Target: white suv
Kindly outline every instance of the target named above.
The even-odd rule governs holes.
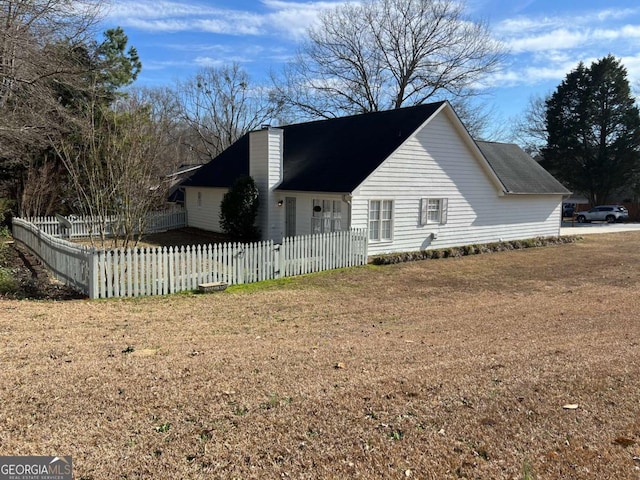
[[[628,219],[628,211],[624,206],[616,205],[605,205],[594,207],[587,211],[576,212],[576,220],[580,223],[595,221],[605,221],[608,223],[620,222]]]

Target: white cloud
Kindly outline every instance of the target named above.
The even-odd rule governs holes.
[[[589,32],[570,31],[566,29],[558,29],[538,35],[520,38],[514,38],[506,42],[512,53],[531,52],[556,49],[565,49],[574,48],[585,43],[589,38]]]
[[[276,35],[296,40],[303,37],[308,27],[316,22],[321,12],[345,2],[340,1],[290,2],[279,0],[263,0],[261,3],[266,11],[258,12],[227,8],[210,7],[203,3],[194,3],[165,1],[153,2],[149,0],[138,1],[128,0],[120,0],[115,2],[107,17],[114,20],[125,26],[129,26],[149,32],[202,32],[237,36],[246,35],[254,36],[267,35]]]
[[[262,4],[272,11],[267,16],[271,24],[278,30],[284,32],[288,32],[288,36],[297,39],[303,38],[306,34],[307,29],[317,23],[321,13],[328,10],[336,8],[337,6],[354,2],[341,1],[290,2],[279,0],[262,0]]]
[[[616,9],[610,7],[605,9],[553,16],[546,15],[530,16],[519,15],[499,22],[494,29],[494,33],[509,49],[508,60],[509,64],[504,71],[492,76],[487,82],[489,87],[518,86],[528,87],[547,84],[551,81],[559,82],[581,61],[587,65],[596,60],[610,54],[619,58],[629,71],[629,78],[631,82],[637,81],[640,68],[637,51],[637,41],[640,37],[640,8],[626,8]]]
[[[153,18],[158,19],[172,17],[182,17],[206,15],[217,15],[223,13],[223,10],[196,4],[189,4],[184,2],[160,1],[155,1],[145,0],[141,1],[125,0],[118,0],[113,3],[109,10],[108,17],[123,19],[134,17],[135,18]]]

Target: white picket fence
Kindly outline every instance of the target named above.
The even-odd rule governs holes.
[[[355,230],[316,235],[285,238],[282,244],[275,244],[271,241],[244,244],[232,243],[174,247],[135,248],[104,250],[87,248],[53,236],[44,232],[25,220],[13,218],[13,238],[27,247],[52,271],[56,278],[93,298],[125,297],[168,294],[188,290],[195,290],[200,283],[224,282],[230,285],[248,283],[339,268],[367,264],[367,230]]]
[[[90,296],[93,285],[91,284],[93,263],[93,252],[90,248],[81,246],[60,238],[52,236],[39,229],[36,225],[18,218],[13,218],[12,234],[15,241],[19,242],[29,249],[53,274],[59,281],[77,290]]]
[[[101,227],[101,220],[97,218],[78,216],[69,216],[64,218],[71,223],[71,228],[65,228],[56,216],[45,216],[41,217],[32,217],[25,219],[38,227],[42,231],[52,236],[60,238],[80,238],[93,236],[97,236]],[[179,208],[175,209],[150,213],[146,218],[144,232],[148,234],[167,231],[173,229],[184,228],[187,224],[187,214],[185,209]],[[110,216],[105,219],[103,228],[107,237],[113,236],[117,232],[120,223],[117,216]]]

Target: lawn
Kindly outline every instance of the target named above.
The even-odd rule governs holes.
[[[574,244],[379,267],[364,267],[228,289],[222,293],[103,301],[75,300],[65,302],[0,300],[0,455],[73,455],[75,479],[205,479],[320,478],[636,479],[640,478],[640,321],[638,311],[640,284],[640,232],[590,236]]]

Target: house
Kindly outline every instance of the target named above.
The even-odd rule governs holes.
[[[171,173],[166,176],[169,184],[169,189],[167,193],[167,202],[172,205],[184,205],[184,191],[181,187],[181,184],[198,170],[203,164],[184,164],[179,166],[177,170]]]
[[[474,141],[447,101],[400,109],[284,126],[280,128],[266,127],[245,135],[183,183],[189,226],[220,232],[219,214],[222,197],[238,176],[250,174],[259,188],[260,206],[257,222],[264,238],[280,241],[283,237],[357,228],[368,228],[370,255],[385,253],[559,235],[562,199],[571,193],[516,145]]]

